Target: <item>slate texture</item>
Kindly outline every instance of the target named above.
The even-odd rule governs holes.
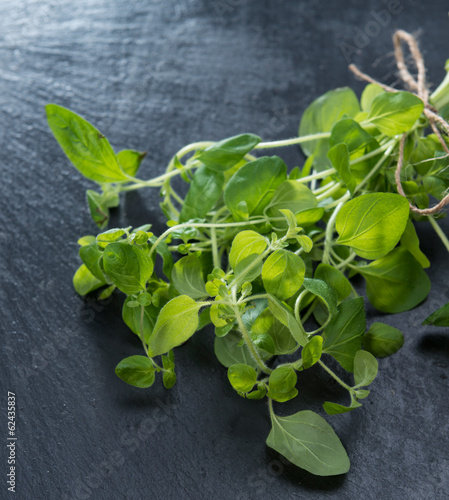
[[[380,374],[363,409],[329,419],[344,443],[353,465],[346,477],[317,478],[284,462],[264,445],[270,424],[263,402],[244,401],[231,390],[224,370],[213,357],[213,333],[201,332],[176,353],[179,380],[173,391],[166,391],[159,382],[148,391],[125,386],[114,374],[114,366],[125,356],[140,353],[138,340],[121,321],[119,294],[106,305],[78,298],[70,281],[78,263],[76,238],[96,231],[85,208],[85,189],[93,186],[71,167],[51,135],[45,121],[44,104],[55,101],[84,115],[106,134],[115,149],[132,148],[149,151],[140,173],[147,178],[162,173],[171,155],[184,145],[199,140],[213,140],[248,131],[272,140],[295,136],[300,115],[312,100],[333,87],[352,85],[359,93],[363,86],[346,69],[349,61],[391,84],[395,81],[390,35],[399,28],[419,33],[431,83],[438,83],[444,75],[444,64],[449,55],[447,1],[381,1],[169,0],[25,0],[18,2],[0,0],[0,205],[2,226],[0,232],[0,325],[1,329],[0,402],[0,497],[24,500],[219,499],[233,500],[274,499],[442,500],[449,497],[449,334],[446,330],[420,326],[422,319],[449,299],[447,252],[429,226],[417,224],[424,251],[433,263],[428,272],[434,286],[427,301],[415,310],[392,317],[369,316],[402,328],[407,338],[402,351],[380,362]],[[163,228],[157,191],[147,190],[126,195],[114,217],[115,225],[153,223],[156,233]],[[305,408],[319,409],[324,398],[339,399],[341,393],[318,368],[301,377],[299,401],[277,406],[278,412],[287,414]],[[16,392],[18,405],[17,494],[6,492],[6,391]],[[298,148],[281,151],[290,167],[304,162]]]

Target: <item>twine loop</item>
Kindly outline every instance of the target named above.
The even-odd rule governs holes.
[[[403,30],[398,30],[393,34],[394,51],[396,62],[401,79],[408,88],[410,92],[414,94],[422,100],[424,104],[424,108],[423,112],[444,150],[449,156],[449,149],[438,126],[447,134],[449,134],[449,124],[429,102],[429,92],[426,81],[424,60],[420,51],[416,40],[413,35]],[[406,197],[401,181],[400,176],[404,161],[404,150],[407,134],[404,132],[399,145],[399,155],[395,175],[398,193],[404,197]],[[368,75],[359,70],[353,63],[348,67],[356,76],[370,83],[376,84],[388,92],[397,92],[398,90],[394,88],[377,81]],[[422,215],[431,215],[439,211],[444,207],[449,204],[449,193],[438,204],[433,207],[426,209],[420,209],[409,202],[410,208],[415,213]],[[411,74],[405,61],[402,45],[403,41],[407,44],[415,65],[418,71],[416,80]]]

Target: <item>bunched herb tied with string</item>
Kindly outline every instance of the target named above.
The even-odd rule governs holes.
[[[378,310],[389,314],[407,311],[421,303],[429,294],[430,282],[424,270],[431,264],[421,250],[413,221],[427,219],[449,249],[449,242],[437,223],[437,209],[429,209],[430,199],[443,200],[449,185],[446,118],[449,113],[449,77],[429,96],[415,40],[401,31],[395,37],[397,64],[410,93],[369,82],[359,100],[350,88],[333,89],[314,101],[303,114],[297,138],[267,143],[255,134],[243,134],[215,142],[199,142],[184,147],[172,158],[165,173],[147,181],[135,177],[145,153],[128,149],[115,153],[105,136],[75,113],[53,103],[46,106],[49,125],[64,152],[81,173],[100,187],[87,192],[88,207],[95,223],[104,232],[79,239],[81,264],[74,277],[75,290],[82,296],[100,288],[99,299],[106,298],[117,289],[125,294],[123,321],[142,341],[143,355],[131,355],[116,366],[116,374],[127,383],[140,388],[150,387],[159,375],[167,389],[176,383],[174,351],[199,330],[211,324],[215,329],[214,353],[227,370],[230,384],[240,396],[249,399],[267,399],[272,426],[266,443],[293,463],[315,475],[328,476],[348,472],[349,458],[337,435],[321,415],[308,410],[281,417],[273,410],[273,402],[282,403],[301,395],[301,372],[317,365],[347,390],[347,404],[325,401],[322,408],[330,416],[360,408],[378,371],[377,358],[395,353],[404,343],[402,332],[382,322],[366,325],[364,298],[357,293],[350,280],[355,274],[365,278],[367,299]],[[110,208],[119,205],[119,193],[148,187],[161,187],[161,207],[167,219],[167,231],[154,236],[150,226],[107,229]],[[269,149],[300,144],[307,159],[302,167],[289,170],[281,157],[258,155]],[[407,42],[418,66],[418,80],[414,80],[403,63],[401,41]],[[173,188],[172,178],[180,176],[188,185],[184,197]],[[449,311],[438,311],[428,322],[448,325]],[[155,274],[155,260],[161,259],[163,275]],[[354,67],[359,77],[369,78]]]

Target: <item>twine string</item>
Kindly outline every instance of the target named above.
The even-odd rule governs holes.
[[[396,62],[399,72],[400,77],[409,90],[422,100],[424,104],[424,108],[423,112],[440,143],[445,152],[449,155],[449,148],[438,126],[447,134],[449,134],[449,124],[429,102],[429,92],[427,86],[425,73],[426,73],[424,61],[416,40],[411,34],[403,30],[397,30],[393,36],[394,50]],[[407,197],[403,189],[400,177],[404,162],[404,150],[407,134],[404,133],[399,144],[399,155],[395,175],[398,193],[404,197]],[[449,193],[438,204],[433,207],[425,209],[420,209],[409,202],[410,208],[413,212],[422,215],[431,215],[442,210],[445,206],[449,204]],[[352,72],[361,79],[379,86],[388,92],[397,92],[398,90],[394,88],[377,81],[368,75],[364,73],[352,63],[349,67]],[[417,70],[417,80],[412,76],[405,61],[402,45],[403,41],[407,44]]]

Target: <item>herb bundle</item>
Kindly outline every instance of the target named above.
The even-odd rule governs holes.
[[[115,371],[122,380],[136,387],[148,388],[159,375],[168,390],[176,383],[174,350],[199,330],[211,324],[215,327],[214,351],[219,362],[227,368],[230,384],[240,396],[250,399],[267,399],[272,426],[266,443],[301,468],[320,476],[342,474],[349,470],[349,457],[331,426],[317,413],[305,410],[283,418],[275,413],[272,402],[286,402],[298,396],[297,382],[302,372],[317,364],[348,391],[347,406],[327,401],[323,406],[328,416],[351,411],[361,406],[378,371],[377,357],[392,355],[404,342],[401,331],[379,321],[366,328],[364,300],[349,281],[355,274],[364,277],[368,301],[379,311],[397,314],[419,305],[429,293],[430,282],[424,269],[431,264],[421,250],[413,221],[427,218],[448,249],[449,241],[438,226],[436,213],[445,203],[444,195],[449,186],[449,154],[445,116],[449,115],[449,75],[430,97],[417,56],[418,80],[414,80],[401,61],[400,40],[408,41],[412,54],[421,56],[411,36],[402,32],[396,35],[398,66],[412,92],[398,91],[370,82],[364,89],[360,101],[349,87],[329,91],[311,104],[302,115],[298,138],[266,143],[254,134],[243,134],[215,142],[199,142],[184,147],[171,159],[165,173],[148,181],[135,177],[145,153],[126,149],[116,154],[103,134],[74,112],[52,103],[46,107],[49,126],[72,164],[86,177],[99,185],[99,191],[87,190],[87,202],[93,220],[103,233],[79,238],[81,265],[74,275],[75,290],[82,296],[101,288],[100,299],[105,299],[117,289],[127,295],[123,305],[123,321],[142,341],[143,355],[131,355],[118,364]],[[167,219],[167,230],[156,236],[150,226],[107,229],[110,208],[119,206],[119,193],[149,187],[161,188],[161,207]],[[260,151],[300,144],[307,158],[303,167],[289,170],[279,156],[255,156]],[[449,305],[427,318],[429,324],[449,325]],[[189,185],[184,198],[171,183],[178,176]],[[329,356],[337,360],[342,372],[337,374],[326,364]],[[154,270],[156,260],[161,258],[163,275],[159,276]],[[436,209],[429,209],[430,197],[442,200]]]

